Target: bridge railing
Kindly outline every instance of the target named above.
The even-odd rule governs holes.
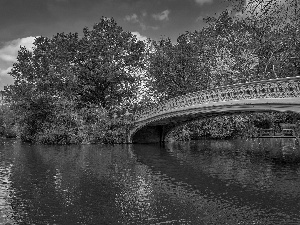
[[[213,89],[207,89],[209,90],[195,92],[180,96],[170,99],[165,102],[149,107],[145,109],[141,110],[135,114],[134,119],[135,121],[142,120],[173,110],[184,108],[195,105],[218,102],[224,102],[232,100],[252,99],[267,98],[277,98],[300,97],[300,77],[298,76],[296,77],[291,77],[258,81],[246,83],[217,87]]]

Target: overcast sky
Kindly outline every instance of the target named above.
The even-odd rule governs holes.
[[[174,42],[178,36],[186,31],[192,31],[200,29],[204,26],[203,18],[217,14],[223,11],[229,5],[225,0],[0,0],[0,91],[4,85],[13,83],[12,78],[7,75],[16,59],[17,52],[20,45],[31,48],[35,36],[44,36],[51,37],[57,33],[62,32],[77,32],[81,34],[84,27],[90,27],[99,20],[102,16],[109,17],[113,17],[124,30],[133,32],[141,39],[148,37],[152,39],[158,39],[162,37],[170,37]]]

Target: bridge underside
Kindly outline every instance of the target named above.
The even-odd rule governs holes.
[[[164,113],[142,120],[136,122],[135,127],[130,133],[128,141],[130,143],[159,143],[164,142],[166,135],[177,126],[197,119],[219,115],[225,115],[237,113],[246,113],[257,112],[276,111],[283,112],[290,111],[300,113],[300,98],[294,98],[290,99],[269,99],[247,100],[207,104],[199,106],[189,107]]]

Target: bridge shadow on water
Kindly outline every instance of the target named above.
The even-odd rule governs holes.
[[[250,146],[251,151],[247,151],[251,154],[261,155],[265,155],[265,159],[270,159],[275,162],[273,163],[280,164],[286,164],[292,166],[293,164],[297,164],[300,163],[300,144],[299,139],[295,138],[261,138],[261,140],[258,140],[257,144],[253,146],[254,145]],[[250,143],[252,142],[247,142]]]
[[[245,213],[244,217],[256,215],[264,222],[261,224],[274,224],[274,221],[300,221],[299,207],[300,191],[300,150],[299,141],[295,139],[284,138],[280,139],[262,138],[258,139],[222,141],[210,140],[168,143],[164,147],[156,145],[133,145],[133,149],[137,157],[137,160],[151,168],[154,173],[166,174],[175,184],[183,184],[210,202],[214,202],[220,208],[234,210],[230,213]]]

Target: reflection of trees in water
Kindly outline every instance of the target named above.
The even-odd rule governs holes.
[[[18,153],[14,163],[12,179],[12,189],[14,190],[14,194],[11,198],[11,204],[14,210],[14,216],[16,221],[21,224],[36,224],[57,222],[63,220],[61,213],[63,212],[66,205],[70,204],[67,195],[71,192],[65,185],[64,173],[61,173],[61,167],[55,163],[49,154],[45,154],[45,158],[41,156],[38,146],[22,145],[13,150]],[[50,151],[51,153],[51,149],[46,149]]]
[[[121,221],[129,221],[135,217],[145,217],[136,219],[140,221],[148,219],[153,213],[151,207],[154,205],[151,203],[153,196],[151,188],[151,180],[147,174],[144,167],[140,165],[136,165],[131,158],[133,153],[128,152],[125,146],[98,146],[94,145],[78,146],[37,146],[23,145],[16,148],[17,156],[14,163],[14,168],[12,180],[12,188],[16,192],[11,198],[11,203],[14,213],[14,220],[20,223],[31,224],[39,224],[43,223],[55,224],[74,224],[78,223],[85,224],[99,224],[103,223],[112,224],[116,224]]]
[[[133,169],[133,171],[123,170],[119,176],[119,180],[123,187],[120,193],[117,195],[115,200],[117,205],[120,207],[123,215],[131,220],[131,222],[135,221],[139,221],[141,224],[149,222],[149,218],[156,218],[155,210],[156,211],[155,197],[153,192],[152,177],[146,165],[136,165]]]
[[[186,147],[185,144],[175,143],[167,145],[172,155],[188,164],[194,168],[203,171],[208,174],[230,183],[238,183],[245,187],[250,187],[255,189],[279,192],[291,196],[300,196],[300,171],[299,164],[294,162],[295,158],[298,161],[300,152],[299,146],[296,140],[287,138],[282,139],[268,138],[269,139],[228,140],[220,141],[214,140],[198,141],[193,143]]]
[[[12,207],[10,205],[9,201],[9,197],[13,194],[13,190],[11,188],[11,174],[12,164],[7,164],[1,163],[0,168],[0,224],[4,224],[8,222],[12,222],[12,220],[11,216],[13,213]]]
[[[148,218],[153,218],[150,222],[157,221],[166,221],[171,218],[184,223],[186,222],[180,218],[193,218],[198,221],[205,220],[209,222],[232,221],[242,221],[249,215],[248,222],[256,219],[256,211],[245,210],[214,199],[210,199],[182,181],[174,167],[173,156],[188,165],[215,175],[251,184],[251,179],[260,179],[264,176],[270,176],[263,179],[273,181],[278,186],[274,177],[274,172],[277,180],[279,175],[285,176],[293,176],[288,169],[285,175],[279,167],[277,172],[271,162],[267,170],[264,166],[267,161],[247,153],[246,149],[229,153],[231,149],[236,149],[237,143],[225,141],[221,143],[213,142],[206,142],[198,145],[190,143],[188,149],[173,144],[171,153],[159,151],[155,146],[152,151],[147,145],[139,147],[137,155],[136,149],[131,149],[126,146],[62,146],[14,145],[11,156],[14,160],[10,177],[11,183],[9,188],[13,196],[10,199],[15,221],[21,224],[74,224],[78,223],[85,224],[112,224],[149,223]],[[162,173],[155,172],[154,168],[140,161],[141,158],[152,160]],[[198,179],[199,177],[192,175],[190,179]],[[184,179],[188,173],[183,173]],[[164,163],[171,163],[170,167]],[[176,179],[171,180],[173,174]],[[167,156],[170,162],[166,161]],[[199,214],[202,219],[198,219]]]
[[[167,206],[164,213],[167,217],[168,213],[167,210],[171,208],[179,210],[176,215],[170,213],[174,218],[178,217],[185,218],[187,221],[181,221],[177,218],[176,223],[180,224],[251,224],[257,222],[257,224],[272,224],[262,215],[259,209],[242,206],[236,202],[232,202],[225,199],[218,195],[222,190],[222,186],[219,186],[220,182],[212,183],[218,179],[211,179],[196,170],[191,170],[185,162],[174,160],[174,157],[163,149],[159,150],[158,146],[144,145],[135,147],[138,161],[151,168],[152,185],[158,205],[162,205]],[[219,191],[213,194],[207,187],[213,187]],[[180,151],[184,152],[186,150],[178,148],[174,152]]]
[[[119,163],[125,161],[121,159],[125,154],[121,152],[122,148],[114,148],[95,146],[61,146],[57,147],[50,146],[48,147],[42,146],[36,149],[36,154],[40,156],[44,164],[48,167],[52,168],[55,172],[54,178],[55,188],[54,192],[60,196],[63,203],[62,211],[59,215],[63,218],[59,218],[66,224],[71,224],[71,220],[75,223],[89,224],[108,223],[115,223],[123,217],[114,205],[115,193],[119,192],[121,187],[116,186],[114,183],[115,176],[114,175]]]
[[[60,199],[60,196],[55,193],[55,179],[54,181],[55,170],[43,164],[41,159],[35,152],[30,145],[24,145],[20,144],[18,145],[14,145],[12,150],[15,155],[11,178],[11,189],[13,194],[10,198],[10,203],[14,212],[13,213],[14,220],[19,224],[32,224],[45,223],[58,220],[57,216],[61,211],[62,207],[62,203]],[[48,216],[52,214],[52,218]]]

